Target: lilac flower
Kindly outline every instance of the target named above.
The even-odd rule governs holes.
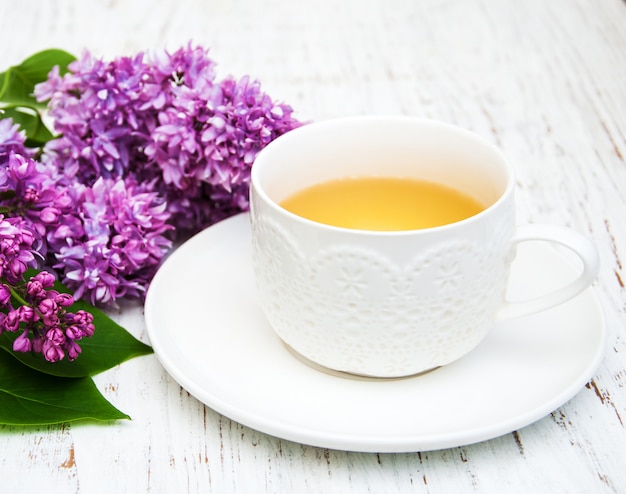
[[[159,113],[159,125],[151,134],[152,141],[144,151],[162,170],[160,185],[171,206],[178,229],[193,231],[248,208],[250,170],[258,152],[272,140],[300,124],[291,117],[292,111],[288,105],[274,103],[268,95],[262,92],[258,81],[251,82],[247,76],[238,81],[229,77],[202,94],[207,97],[198,101],[193,99],[193,93],[188,91],[172,102],[172,106]]]
[[[50,249],[46,239],[46,234],[53,219],[57,222],[63,222],[67,224],[74,224],[78,220],[79,214],[63,183],[64,177],[58,173],[55,167],[38,162],[31,158],[11,152],[8,156],[4,164],[0,164],[0,203],[10,217],[16,218],[20,217],[24,229],[31,232],[34,236],[33,248],[37,251],[42,259],[46,257]]]
[[[230,77],[220,82],[215,80],[215,65],[204,48],[188,46],[171,53],[164,51],[119,58],[107,63],[86,53],[69,67],[70,73],[61,78],[54,71],[46,82],[36,87],[36,93],[40,100],[49,99],[50,114],[61,137],[47,144],[44,158],[53,162],[68,175],[75,176],[81,183],[90,185],[100,177],[116,179],[132,177],[163,197],[171,214],[170,222],[183,236],[247,208],[250,169],[258,151],[276,137],[300,125],[292,116],[293,111],[288,105],[276,103],[262,91],[259,82],[245,77],[238,81]]]
[[[22,233],[8,232],[0,258],[0,272],[13,276],[8,282],[16,281],[26,268],[38,265],[53,270],[78,298],[85,298],[95,304],[114,305],[119,298],[143,298],[151,279],[177,236],[182,238],[231,215],[248,209],[250,171],[257,153],[276,137],[300,125],[289,105],[275,102],[261,90],[260,83],[247,77],[216,80],[216,66],[205,49],[188,45],[174,52],[158,51],[104,61],[86,52],[62,75],[57,67],[50,72],[47,80],[34,88],[39,101],[48,101],[48,112],[58,135],[36,154],[24,147],[24,136],[8,119],[0,121],[0,205],[6,213],[7,222]],[[28,342],[21,336],[16,346],[42,352],[50,359],[71,358],[79,351],[65,331],[66,342],[54,328],[63,323],[61,302],[54,298],[40,299],[34,313],[47,328],[46,332],[28,330]],[[0,313],[1,324],[13,324],[18,315],[9,310]],[[27,295],[32,298],[45,289],[33,282]],[[36,317],[25,310],[21,317]]]
[[[8,156],[12,153],[26,155],[27,153],[24,145],[25,141],[25,136],[23,131],[19,131],[19,126],[13,123],[12,119],[8,118],[0,120],[0,165],[4,164],[8,159]],[[0,116],[2,111],[0,108]]]
[[[137,298],[143,295],[147,285],[161,262],[163,255],[171,248],[172,242],[165,235],[173,228],[167,222],[171,216],[165,209],[166,205],[156,194],[130,180],[115,180],[99,178],[91,188],[83,188],[82,193],[77,199],[77,203],[83,214],[82,221],[84,236],[73,238],[64,245],[57,244],[55,269],[63,273],[65,285],[75,290],[77,299],[87,294],[93,303],[99,302],[107,304],[125,296]]]
[[[155,193],[147,191],[147,187],[136,184],[132,178],[114,181],[100,178],[90,187],[69,180],[49,163],[44,164],[11,152],[6,163],[0,166],[0,192],[12,192],[10,196],[0,202],[13,215],[0,231],[11,237],[4,242],[6,262],[0,265],[0,277],[4,266],[12,267],[14,275],[9,280],[14,283],[28,267],[36,267],[34,252],[57,270],[69,287],[77,289],[76,297],[84,295],[94,303],[112,304],[120,297],[125,296],[137,298],[143,296],[148,283],[165,254],[171,247],[171,240],[165,236],[173,227],[167,223],[170,217],[164,201]],[[26,239],[33,248],[24,250],[18,255],[13,252],[16,235],[21,228],[21,240]]]
[[[80,346],[75,342],[92,335],[95,329],[92,315],[82,310],[73,313],[66,311],[74,302],[74,296],[53,290],[54,278],[50,273],[42,271],[25,283],[18,284],[11,289],[6,285],[0,285],[0,294],[9,291],[22,303],[15,309],[5,297],[0,297],[3,312],[0,312],[0,334],[5,331],[20,333],[13,343],[13,350],[17,352],[29,352],[34,351],[42,354],[47,361],[55,362],[66,357],[73,361],[81,352]]]
[[[24,331],[14,340],[13,347],[13,351],[19,352],[26,353],[31,351],[32,347],[31,341],[28,337],[28,332]]]
[[[36,262],[35,253],[32,248],[34,236],[23,224],[22,219],[18,217],[10,218],[5,218],[0,214],[0,279],[4,279],[8,284],[15,284],[21,281],[23,275],[29,267],[34,267]],[[0,298],[6,298],[6,287],[0,290]]]
[[[12,308],[10,308],[3,320],[3,326],[1,330],[5,330],[11,332],[15,332],[19,327],[20,320],[18,311]]]
[[[3,283],[0,283],[0,307],[5,308],[3,307],[7,307],[10,301],[11,294],[10,289],[10,287]]]

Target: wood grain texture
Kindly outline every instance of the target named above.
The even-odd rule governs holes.
[[[518,431],[484,443],[438,451],[403,454],[365,454],[318,449],[273,438],[233,422],[199,403],[169,377],[154,356],[138,358],[97,377],[98,388],[116,405],[133,417],[131,422],[105,426],[90,424],[28,428],[0,427],[0,492],[9,492],[159,492],[286,492],[363,493],[367,492],[626,493],[626,221],[626,3],[622,0],[428,0],[262,1],[193,0],[24,0],[0,3],[0,68],[15,64],[37,50],[55,46],[78,54],[85,48],[105,58],[163,46],[173,49],[192,40],[210,48],[220,76],[252,74],[274,98],[290,103],[303,121],[366,113],[397,113],[424,116],[465,126],[500,146],[516,166],[519,221],[562,223],[592,236],[601,253],[602,267],[595,286],[606,315],[609,338],[605,359],[593,379],[569,402],[540,421]],[[127,307],[115,316],[130,332],[147,341],[140,307]]]

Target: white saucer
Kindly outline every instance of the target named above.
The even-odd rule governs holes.
[[[393,380],[359,379],[323,371],[307,365],[288,350],[269,327],[256,304],[250,256],[249,216],[243,213],[204,230],[178,248],[164,264],[152,282],[145,305],[145,317],[151,343],[160,362],[179,384],[210,408],[246,426],[280,438],[326,448],[367,452],[410,452],[453,447],[490,439],[523,427],[547,415],[571,398],[590,380],[601,359],[605,343],[605,324],[600,305],[592,289],[556,309],[498,325],[472,353],[450,365],[416,377]],[[511,274],[511,298],[524,297],[563,283],[577,271],[564,255],[547,244],[530,244],[521,246]]]

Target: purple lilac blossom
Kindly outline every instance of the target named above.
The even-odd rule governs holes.
[[[117,58],[107,63],[87,53],[69,66],[69,72],[61,77],[57,67],[50,72],[47,81],[35,87],[37,99],[48,102],[48,110],[58,137],[48,142],[38,156],[24,147],[24,136],[9,119],[0,120],[0,204],[8,215],[21,218],[20,226],[33,236],[32,248],[41,256],[41,265],[53,269],[77,297],[110,306],[121,297],[142,298],[151,279],[176,236],[182,238],[231,215],[248,209],[250,170],[257,153],[272,140],[299,125],[290,106],[275,102],[261,90],[260,83],[249,78],[215,80],[215,65],[205,49],[189,45],[172,53],[161,51]]]
[[[74,302],[74,297],[68,294],[60,293],[52,288],[54,284],[54,275],[43,271],[32,277],[26,282],[12,288],[5,284],[0,284],[0,334],[5,331],[19,334],[13,343],[13,350],[17,352],[40,352],[47,361],[56,362],[66,357],[70,360],[76,359],[82,350],[76,341],[92,335],[95,329],[92,314],[82,310],[73,313],[66,311]],[[12,290],[16,298],[21,299],[22,304],[15,308],[11,301]],[[4,246],[4,239],[0,239],[0,246]]]
[[[0,165],[2,165],[8,161],[8,157],[12,153],[20,154],[26,156],[27,152],[24,144],[25,142],[25,136],[23,132],[19,130],[19,126],[13,123],[11,118],[0,119]]]
[[[5,162],[0,164],[0,192],[1,196],[0,203],[5,209],[8,215],[21,218],[24,224],[35,236],[35,247],[43,260],[46,256],[49,250],[46,238],[50,223],[57,222],[71,223],[78,220],[78,213],[64,186],[61,185],[61,178],[56,169],[50,165],[45,165],[35,160],[16,153],[10,152]]]
[[[108,63],[86,54],[71,65],[69,73],[61,77],[57,67],[51,71],[47,81],[35,88],[39,101],[48,101],[49,114],[59,135],[40,150],[26,149],[24,133],[9,119],[0,119],[0,226],[0,332],[19,333],[13,344],[13,351],[41,353],[47,361],[74,360],[82,351],[76,341],[94,334],[93,316],[86,311],[67,312],[76,298],[88,298],[92,304],[114,305],[118,298],[141,298],[166,253],[171,249],[174,234],[182,237],[248,208],[250,169],[258,152],[275,138],[299,125],[290,106],[275,102],[261,90],[259,82],[248,78],[215,80],[215,64],[204,49],[189,45],[171,54],[164,51],[118,58]],[[55,276],[43,270],[25,282],[27,268],[53,268],[75,295],[62,294],[53,289]]]
[[[100,178],[90,187],[69,179],[50,163],[42,163],[11,152],[4,164],[0,164],[0,194],[5,194],[0,203],[11,217],[6,220],[13,223],[23,235],[29,235],[33,249],[40,259],[39,266],[53,267],[67,286],[74,290],[77,298],[83,297],[94,303],[113,305],[119,297],[142,298],[149,282],[172,243],[167,234],[173,228],[167,223],[171,215],[165,210],[166,204],[156,193],[147,191],[145,186],[138,185],[130,177],[125,181]],[[29,266],[36,267],[34,254]]]
[[[23,220],[19,217],[14,217],[6,218],[0,214],[0,279],[4,280],[11,285],[19,283],[27,269],[36,265],[36,252],[32,248],[35,238],[34,234],[25,226]]]
[[[165,236],[173,227],[167,223],[171,215],[165,209],[166,205],[155,193],[147,191],[145,186],[139,185],[129,178],[125,181],[100,178],[90,187],[75,187],[77,205],[82,212],[82,233],[75,237],[67,230],[64,245],[55,245],[56,269],[63,273],[63,283],[74,289],[76,298],[86,297],[93,303],[111,304],[121,297],[141,298],[164,255],[172,247],[172,241]]]
[[[86,53],[69,67],[70,72],[62,77],[54,70],[48,80],[35,88],[39,101],[49,100],[48,106],[57,132],[62,136],[46,145],[44,159],[51,160],[66,173],[89,185],[100,177],[116,179],[131,177],[163,197],[177,232],[187,235],[224,218],[248,208],[249,174],[256,154],[273,139],[299,125],[290,106],[275,102],[262,91],[259,82],[246,78],[215,81],[215,64],[204,49],[189,45],[172,53],[160,51],[119,58],[107,63]]]

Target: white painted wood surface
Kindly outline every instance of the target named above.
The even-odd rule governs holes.
[[[518,175],[519,220],[566,224],[594,237],[603,260],[596,288],[606,313],[609,338],[606,356],[592,381],[567,404],[531,426],[487,442],[440,451],[377,455],[325,450],[276,439],[240,425],[200,404],[167,375],[154,356],[137,358],[97,377],[97,385],[114,404],[131,415],[133,421],[110,425],[74,425],[26,428],[0,427],[0,492],[188,492],[329,492],[626,493],[626,274],[621,260],[626,258],[626,5],[625,0],[317,0],[313,2],[278,0],[1,0],[0,5],[0,67],[4,69],[40,49],[57,46],[78,54],[85,48],[108,58],[160,46],[174,49],[190,40],[211,48],[220,76],[252,74],[274,98],[290,103],[303,121],[363,113],[398,113],[430,117],[465,126],[500,145],[515,164]],[[128,307],[115,316],[130,332],[147,341],[140,307]]]

